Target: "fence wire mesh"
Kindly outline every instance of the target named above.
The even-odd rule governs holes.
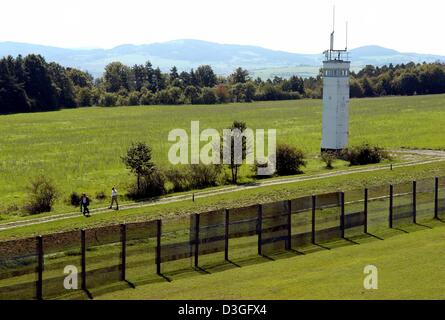
[[[43,298],[51,298],[71,293],[74,290],[80,288],[81,273],[81,235],[80,231],[70,231],[55,234],[43,235],[44,264],[43,281]],[[71,280],[65,283],[69,274]]]
[[[307,196],[291,200],[291,211],[292,215],[291,224],[292,235],[291,242],[292,247],[297,249],[306,245],[310,244],[312,241],[312,196]]]
[[[341,209],[341,192],[335,192],[331,193],[319,195],[316,196],[315,207],[315,243],[321,243],[340,238],[342,234],[341,233],[341,225],[340,221]]]
[[[229,260],[233,262],[276,253],[288,249],[337,240],[343,236],[347,238],[362,235],[365,231],[387,228],[390,221],[394,227],[424,219],[432,219],[436,213],[439,218],[445,217],[445,179],[426,179],[389,186],[370,187],[366,190],[351,190],[344,193],[336,192],[240,208],[214,211],[154,221],[132,223],[88,229],[84,231],[72,231],[46,235],[42,237],[0,242],[0,299],[27,299],[59,297],[69,293],[66,287],[67,265],[71,276],[76,275],[79,285],[89,290],[124,280],[131,283],[146,283],[159,278],[158,273],[168,277],[195,271],[195,267],[204,268]]]
[[[291,222],[289,203],[288,201],[281,201],[262,205],[262,215],[261,230],[262,234],[261,238],[262,254],[270,254],[275,252],[284,250],[288,248],[287,244],[289,239],[289,229]]]
[[[121,261],[121,253],[122,249],[121,242],[121,225],[114,225],[112,226],[108,226],[85,230],[86,252],[86,285],[89,290],[104,285],[114,283],[121,280],[121,272],[122,268]]]
[[[29,238],[25,239],[15,240],[0,243],[0,300],[36,299],[37,273],[37,242],[36,238]]]
[[[259,205],[247,206],[249,207],[229,209],[229,224],[228,229],[229,243],[229,259],[235,261],[257,255],[258,253],[258,223]]]
[[[147,221],[149,222],[130,223],[126,225],[126,280],[134,284],[142,283],[155,277],[156,273],[156,259],[157,237],[158,232],[157,227],[157,221]]]

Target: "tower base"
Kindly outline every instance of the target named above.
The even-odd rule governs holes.
[[[333,149],[321,148],[321,153],[325,153],[327,152],[336,154],[337,156],[341,155],[341,154],[344,149]]]

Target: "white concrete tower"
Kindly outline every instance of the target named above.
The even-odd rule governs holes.
[[[323,109],[322,136],[321,151],[333,151],[338,153],[348,145],[349,127],[349,103],[350,93],[349,84],[350,62],[348,60],[347,47],[343,50],[334,50],[334,30],[331,35],[330,49],[324,52],[325,56],[323,63]]]

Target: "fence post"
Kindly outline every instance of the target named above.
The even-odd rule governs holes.
[[[86,291],[87,289],[86,276],[86,241],[85,230],[82,229],[81,232],[81,286],[82,290]]]
[[[413,215],[413,223],[416,224],[417,222],[417,182],[415,181],[413,181],[412,190],[412,195]]]
[[[194,239],[195,245],[194,260],[194,264],[195,268],[198,268],[199,262],[199,238],[200,220],[200,216],[199,214],[195,214],[195,235]]]
[[[258,255],[262,256],[262,206],[260,203],[258,206],[257,229],[258,239]]]
[[[286,250],[291,250],[292,246],[292,202],[293,201],[289,200],[287,202],[288,215],[287,226],[288,230],[286,246]]]
[[[316,196],[314,195],[312,195],[312,238],[312,244],[315,244],[316,242],[315,235],[315,231],[316,213]]]
[[[341,238],[345,238],[345,193],[343,192],[340,193],[341,207],[341,213],[340,222],[341,234]]]
[[[156,256],[157,274],[160,275],[161,275],[161,240],[162,224],[162,220],[158,219],[157,222],[157,237]]]
[[[38,262],[37,271],[36,293],[36,296],[37,300],[43,300],[43,275],[44,261],[43,244],[43,240],[42,236],[38,236],[36,237],[37,245],[37,264]]]
[[[390,185],[390,191],[389,208],[389,228],[393,228],[393,185]]]
[[[437,177],[435,177],[435,188],[434,205],[434,217],[435,219],[439,219],[439,204],[438,200],[439,196],[439,178]]]
[[[229,261],[229,221],[229,209],[225,209],[225,247],[225,260],[228,261]]]
[[[125,281],[126,279],[126,234],[127,228],[126,224],[120,224],[121,238],[121,281]]]
[[[366,187],[364,190],[364,233],[367,234],[368,232],[368,190]]]

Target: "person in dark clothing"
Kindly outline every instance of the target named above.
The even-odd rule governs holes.
[[[84,193],[81,198],[80,201],[80,209],[84,216],[89,217],[90,215],[89,208],[90,200],[88,196]]]

